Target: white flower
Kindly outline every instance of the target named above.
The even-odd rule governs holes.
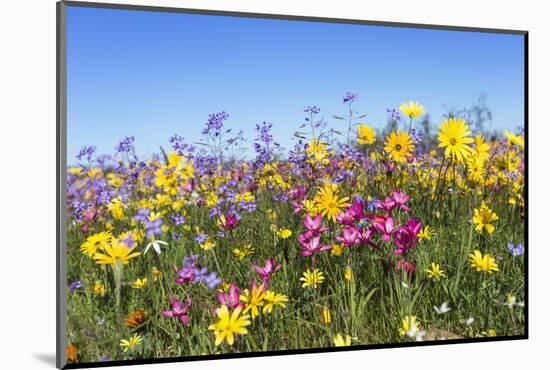
[[[407,335],[412,338],[413,338],[417,341],[423,341],[426,334],[427,333],[423,330],[420,330],[415,322],[414,321],[411,325],[411,328],[407,331]]]
[[[444,314],[450,311],[452,309],[448,306],[448,302],[444,301],[440,307],[434,306],[433,307],[437,314]]]
[[[155,251],[157,254],[161,254],[161,245],[167,246],[169,244],[161,240],[155,240],[147,244],[147,245],[143,253],[147,253],[150,248],[152,247]]]
[[[474,318],[473,317],[469,317],[469,318],[465,320],[465,325],[469,327],[470,326],[473,324],[474,320]]]
[[[510,294],[508,294],[506,302],[503,303],[503,305],[508,306],[509,309],[511,309],[515,306],[522,307],[524,307],[524,302],[518,302],[516,301],[516,297]]]

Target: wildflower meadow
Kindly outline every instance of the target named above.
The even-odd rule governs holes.
[[[525,193],[524,132],[490,131],[475,127],[467,114],[448,114],[430,121],[422,120],[427,111],[421,102],[410,101],[388,110],[387,126],[375,129],[360,111],[359,95],[347,92],[341,99],[343,115],[322,114],[319,107],[307,106],[295,133],[277,129],[277,125],[259,120],[253,137],[244,137],[228,112],[215,112],[193,127],[181,127],[182,134],[190,130],[201,131],[201,141],[186,141],[182,135],[169,133],[156,154],[144,158],[135,151],[140,137],[123,137],[111,153],[99,153],[93,143],[83,147],[67,168],[67,360],[73,363],[210,355],[471,338],[524,335],[525,325]],[[283,148],[277,140],[292,135],[294,147]]]

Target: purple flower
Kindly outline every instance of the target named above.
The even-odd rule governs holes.
[[[184,224],[186,221],[185,217],[182,215],[175,215],[172,217],[172,221],[178,226]]]
[[[346,92],[346,94],[342,97],[343,103],[348,103],[346,102],[352,103],[356,101],[358,97],[358,95],[357,93]]]
[[[523,244],[519,244],[515,245],[511,243],[509,243],[508,242],[507,247],[511,252],[513,257],[515,257],[522,256],[524,253],[524,248]]]
[[[76,155],[76,157],[79,161],[83,159],[81,158],[85,158],[88,161],[90,161],[97,148],[94,146],[90,146],[84,145],[80,150],[79,154]]]
[[[69,287],[70,293],[75,293],[73,292],[77,289],[83,288],[83,282],[79,279],[70,284]]]
[[[170,298],[170,303],[172,307],[172,311],[162,311],[162,315],[166,317],[176,317],[185,325],[189,325],[189,318],[188,314],[190,306],[192,302],[192,300],[189,296],[183,304],[179,299],[175,298]]]
[[[146,236],[147,238],[151,238],[156,235],[159,235],[163,233],[162,228],[162,220],[163,219],[159,218],[153,221],[147,220],[146,219],[145,224],[147,229]]]
[[[386,109],[387,113],[388,121],[393,122],[399,122],[401,119],[400,113],[395,109]]]
[[[115,148],[116,151],[120,153],[129,153],[134,151],[134,147],[133,144],[135,140],[136,139],[132,136],[130,137],[126,137],[119,141],[116,147]]]
[[[150,211],[150,209],[148,208],[139,208],[138,210],[138,214],[133,218],[137,221],[140,221],[145,222],[148,218]]]
[[[299,254],[302,256],[311,256],[317,253],[323,251],[330,250],[334,247],[331,245],[325,245],[321,244],[319,235],[310,239],[304,238],[305,233],[298,237],[299,241],[303,248],[302,252]]]
[[[205,242],[207,240],[208,236],[208,235],[202,232],[199,232],[195,238],[194,240],[201,244]]]
[[[346,248],[348,248],[355,244],[359,244],[360,241],[359,236],[359,231],[353,226],[349,227],[346,227],[343,231],[343,235],[341,236],[336,236],[336,239],[342,243],[343,243]]]
[[[255,270],[262,278],[262,285],[264,285],[268,282],[272,275],[273,274],[281,268],[281,265],[276,262],[275,259],[271,258],[265,261],[264,267],[256,266],[255,265]]]

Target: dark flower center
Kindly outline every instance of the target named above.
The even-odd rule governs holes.
[[[450,140],[449,140],[451,144],[452,145],[456,145],[457,143],[457,139],[453,137],[454,138],[450,138]]]
[[[397,144],[395,147],[397,151],[400,151],[402,148],[400,144]]]

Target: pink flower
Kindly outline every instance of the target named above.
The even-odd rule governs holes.
[[[351,226],[344,229],[343,230],[343,236],[336,236],[336,239],[344,244],[345,247],[348,248],[353,245],[355,244],[359,244],[360,241],[359,236],[359,232],[356,227]]]
[[[355,221],[358,221],[362,219],[367,218],[370,216],[364,213],[364,203],[363,201],[356,198],[353,202],[351,206],[349,206],[348,211]]]
[[[174,297],[170,299],[170,303],[172,307],[172,311],[164,311],[160,314],[167,317],[176,317],[185,325],[189,325],[189,318],[188,313],[192,300],[190,297],[185,300],[185,304],[178,299]]]
[[[228,292],[220,292],[217,297],[218,300],[221,305],[225,305],[232,309],[239,307],[244,307],[240,302],[240,293],[238,288],[235,283],[231,283]]]
[[[294,209],[294,213],[296,214],[302,211],[303,207],[303,202],[301,201],[292,200],[291,203],[293,205]]]
[[[382,234],[381,240],[385,242],[390,241],[393,234],[397,232],[397,229],[394,228],[395,224],[393,217],[389,216],[375,216],[372,221],[372,225],[376,231]]]
[[[342,212],[336,216],[336,220],[338,224],[343,225],[352,225],[355,219],[354,215],[349,209],[344,212]]]
[[[303,247],[302,253],[301,251],[301,256],[311,256],[321,251],[330,250],[333,248],[331,245],[322,245],[320,241],[320,237],[319,236],[315,237],[309,239],[301,240],[303,238],[300,238],[303,234],[299,237],[300,244],[301,243]]]
[[[236,228],[239,224],[238,220],[236,216],[231,214],[226,215],[228,216],[222,215],[220,218],[219,223],[220,227],[224,230],[232,230]]]
[[[322,216],[321,214],[317,215],[313,220],[309,214],[306,214],[305,221],[304,219],[303,223],[306,228],[307,232],[303,234],[305,239],[306,238],[316,237],[320,235],[320,233],[321,233],[331,229],[330,228],[321,226],[322,220]]]
[[[404,204],[410,199],[410,195],[405,194],[405,193],[394,191],[392,194],[393,199],[395,206],[396,207],[401,208],[403,211],[408,212],[410,211],[410,208]]]
[[[412,278],[416,270],[416,264],[412,262],[405,260],[401,259],[403,260],[399,260],[396,266],[396,270],[399,271],[403,271]]]
[[[264,267],[256,266],[255,265],[255,270],[262,278],[262,284],[265,285],[269,280],[272,275],[273,274],[281,268],[281,265],[277,264],[277,262],[272,258],[265,260],[265,264]]]

